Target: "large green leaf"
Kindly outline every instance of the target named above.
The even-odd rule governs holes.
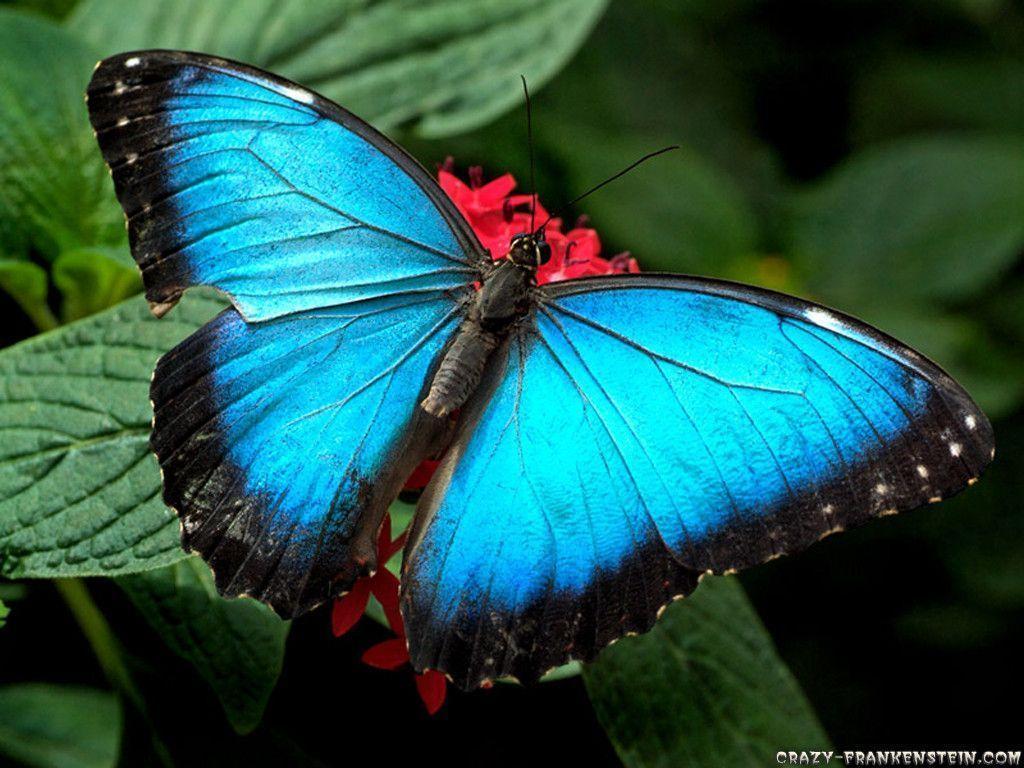
[[[808,284],[823,298],[853,309],[894,300],[904,301],[919,298],[959,299],[974,294],[1000,277],[1012,266],[1024,245],[1024,140],[948,136],[900,141],[855,155],[827,180],[796,202],[789,249],[804,271]]]
[[[257,726],[282,668],[288,625],[263,604],[248,598],[226,600],[217,594],[209,567],[195,556],[163,568],[120,578],[119,583],[153,628],[176,654],[191,664],[216,692],[232,725],[241,733],[249,732]]]
[[[902,56],[885,62],[873,70],[858,87],[854,102],[854,131],[862,142],[918,130],[957,127],[1021,133],[1024,129],[1024,61],[1008,58],[985,57],[981,58],[917,57]]]
[[[151,415],[147,389],[156,358],[213,315],[224,304],[201,293],[192,293],[167,319],[155,321],[141,296],[107,312],[31,339],[0,353],[0,574],[8,578],[123,574],[165,565],[185,556],[178,543],[178,521],[161,502],[159,472],[148,446]]]
[[[96,146],[83,104],[83,92],[97,57],[84,42],[57,24],[26,13],[0,8],[0,251],[13,258],[33,251],[51,260],[65,249],[102,243],[124,243],[123,221],[106,171]]]
[[[117,761],[122,723],[120,705],[112,693],[85,688],[37,684],[23,684],[0,688],[0,753],[20,764],[41,768],[111,768]]]
[[[454,133],[485,123],[522,101],[518,76],[523,73],[537,88],[568,62],[602,12],[607,0],[486,0],[470,3],[454,0],[388,0],[372,3],[361,0],[327,0],[317,3],[295,0],[238,3],[234,0],[171,1],[139,3],[134,0],[86,0],[76,10],[69,22],[106,54],[132,49],[159,47],[204,51],[237,59],[283,74],[325,94],[381,128],[416,120],[423,132],[434,135]]]
[[[596,662],[584,668],[584,679],[599,720],[628,768],[672,767],[715,768],[721,766],[774,764],[776,751],[827,748],[828,739],[794,678],[777,655],[769,637],[735,577],[707,577],[694,595],[671,606],[649,634],[625,639],[605,650]]]

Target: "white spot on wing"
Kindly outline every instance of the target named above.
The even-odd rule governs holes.
[[[888,491],[888,486],[883,483],[878,483],[875,488],[876,493],[879,495],[885,495]]]
[[[125,62],[125,67],[132,68],[138,66],[141,62],[140,57],[129,57]]]
[[[807,320],[818,326],[831,329],[838,329],[842,328],[842,324],[840,320],[824,309],[814,307],[805,311],[804,315]]]
[[[967,415],[965,419],[965,423],[968,429],[973,431],[976,427],[976,421],[974,415]]]
[[[960,443],[955,442],[951,442],[949,445],[950,454],[954,457],[959,457],[961,453],[962,447]]]
[[[281,87],[282,94],[298,102],[306,104],[313,104],[314,100],[313,95],[309,92],[299,88],[288,86]]]
[[[919,464],[916,469],[918,474],[922,479],[926,479],[929,475],[928,469],[923,465]]]
[[[117,127],[123,127],[129,123],[129,117],[120,117],[116,123]]]

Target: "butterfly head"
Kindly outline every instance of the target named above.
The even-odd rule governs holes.
[[[551,256],[551,247],[543,238],[542,234],[521,233],[516,235],[512,238],[506,258],[520,266],[534,269],[548,262]]]

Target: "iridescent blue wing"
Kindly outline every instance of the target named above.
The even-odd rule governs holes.
[[[974,480],[994,455],[991,425],[965,392],[944,372],[912,350],[853,319],[795,299],[733,284],[668,276],[631,275],[546,285],[535,321],[520,329],[490,373],[491,398],[479,397],[469,410],[474,419],[465,429],[428,490],[407,550],[403,602],[414,666],[443,669],[466,688],[506,674],[529,680],[570,658],[590,659],[613,639],[649,628],[663,605],[695,588],[699,574],[744,568],[805,547],[833,531],[949,496]]]
[[[376,533],[385,511],[419,461],[436,449],[445,425],[418,407],[437,356],[457,326],[462,310],[443,294],[419,296],[391,296],[298,313],[260,323],[247,323],[235,309],[227,310],[168,353],[158,362],[151,390],[155,416],[151,443],[163,472],[165,501],[179,512],[184,548],[201,553],[214,570],[219,591],[230,596],[246,594],[267,602],[284,616],[296,615],[347,589],[355,578],[376,567]]]
[[[385,295],[451,288],[473,282],[482,247],[439,187],[412,158],[355,116],[304,88],[251,67],[203,55],[171,51],[142,51],[115,56],[100,63],[87,90],[90,118],[127,218],[132,252],[142,271],[147,295],[156,313],[168,310],[188,285],[208,284],[225,291],[246,319],[256,321],[299,311]]]
[[[169,310],[189,285],[208,284],[226,292],[235,305],[169,353],[157,365],[152,387],[155,414],[152,444],[163,470],[165,499],[182,517],[184,547],[200,552],[212,566],[222,593],[255,595],[290,617],[346,589],[359,574],[375,568],[375,533],[386,508],[415,464],[434,449],[446,426],[418,409],[422,389],[462,313],[482,248],[430,175],[393,144],[339,107],[298,86],[246,66],[196,54],[146,50],[112,57],[99,64],[88,90],[90,116],[127,217],[131,246],[155,314]]]

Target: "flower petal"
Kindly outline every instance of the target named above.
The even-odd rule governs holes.
[[[427,670],[426,672],[416,675],[415,679],[417,690],[429,714],[434,715],[442,706],[446,698],[447,681],[444,675],[434,670]]]
[[[405,490],[420,490],[425,487],[433,475],[440,461],[435,460],[424,460],[414,471],[407,481],[404,487]]]
[[[332,631],[335,637],[339,637],[349,631],[358,621],[364,613],[367,605],[370,593],[370,579],[365,577],[357,580],[350,592],[335,600],[332,611]]]
[[[472,190],[460,179],[455,175],[444,170],[438,171],[438,181],[443,190],[454,202],[459,203],[464,202],[472,196]]]
[[[382,607],[391,629],[397,636],[404,637],[404,624],[399,607],[399,579],[382,566],[379,571],[370,579],[371,590]]]
[[[395,554],[403,549],[407,537],[408,531],[403,531],[403,533],[393,540],[386,550],[385,553],[388,561]]]
[[[379,669],[392,670],[399,668],[409,660],[408,650],[404,638],[394,638],[376,644],[367,649],[362,656],[362,660],[365,664]]]
[[[488,207],[496,208],[500,210],[504,200],[516,186],[516,181],[514,177],[511,173],[507,173],[493,180],[476,190],[478,198],[479,204]]]

